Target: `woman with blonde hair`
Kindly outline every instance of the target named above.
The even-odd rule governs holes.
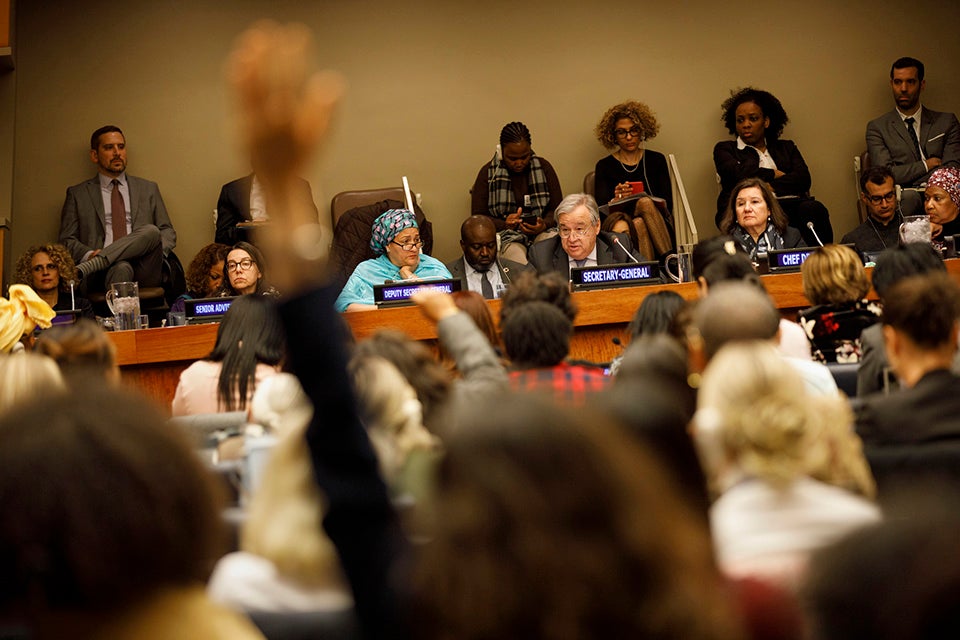
[[[794,587],[803,574],[809,554],[859,527],[879,520],[879,510],[872,502],[848,489],[870,496],[874,489],[859,442],[850,425],[849,411],[842,421],[841,397],[810,397],[800,376],[784,362],[773,345],[763,342],[728,343],[713,358],[704,373],[698,397],[698,410],[694,420],[696,442],[713,489],[719,495],[710,512],[711,528],[718,561],[724,572],[733,577],[755,576]]]
[[[42,397],[48,397],[52,394],[64,392],[66,387],[57,364],[51,358],[29,352],[0,355],[0,413],[8,411],[11,407],[26,400]]]
[[[812,345],[814,357],[821,362],[858,362],[860,358],[860,336],[863,330],[879,321],[880,306],[865,299],[871,287],[862,263],[856,252],[846,246],[830,244],[816,249],[808,257],[801,267],[804,294],[813,306],[798,313],[798,319]]]

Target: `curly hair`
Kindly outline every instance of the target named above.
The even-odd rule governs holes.
[[[721,120],[731,135],[737,135],[736,124],[736,110],[742,103],[753,102],[759,106],[764,116],[770,119],[770,124],[766,129],[765,134],[768,142],[779,138],[789,120],[788,116],[779,100],[771,93],[751,87],[747,87],[736,91],[731,91],[731,97],[724,101],[721,106],[722,113]]]
[[[207,290],[207,282],[210,270],[216,264],[224,261],[231,248],[227,245],[218,243],[212,243],[201,248],[189,265],[185,274],[187,292],[194,297],[203,297]]]
[[[736,185],[731,192],[727,207],[720,221],[719,227],[722,233],[729,235],[738,224],[736,213],[736,200],[740,192],[745,189],[754,187],[760,189],[768,209],[770,218],[778,232],[784,233],[789,224],[789,219],[783,211],[771,186],[760,178],[747,178]]]
[[[66,290],[70,281],[77,281],[77,275],[74,261],[68,250],[62,245],[54,243],[39,245],[34,245],[18,258],[15,268],[14,279],[14,284],[21,284],[33,287],[32,266],[32,260],[37,253],[43,252],[48,254],[52,263],[57,267],[60,280],[60,288]]]
[[[660,126],[653,111],[646,104],[636,101],[628,101],[616,105],[610,108],[605,112],[596,126],[594,132],[598,140],[605,148],[612,149],[618,147],[615,132],[616,122],[621,119],[626,118],[630,119],[635,125],[641,129],[641,139],[646,140],[653,138],[659,133]]]

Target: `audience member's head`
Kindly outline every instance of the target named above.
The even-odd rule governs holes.
[[[742,216],[745,212],[743,203],[755,198],[763,199],[763,205],[754,213],[758,216],[767,215],[766,219],[754,221],[763,223],[772,222],[777,231],[783,235],[790,221],[783,211],[771,186],[761,178],[748,178],[738,183],[731,192],[727,207],[719,223],[720,230],[726,234],[730,234],[737,226],[744,227]]]
[[[225,269],[224,265],[227,255],[231,250],[229,246],[217,243],[211,243],[200,249],[187,268],[185,276],[187,293],[196,298],[202,298],[213,297],[222,286]]]
[[[932,223],[936,225],[944,225],[954,221],[960,216],[960,169],[953,166],[941,166],[934,170],[929,177],[924,194],[925,204],[924,208]]]
[[[43,332],[36,342],[35,351],[52,359],[59,367],[65,381],[70,388],[75,389],[92,385],[119,384],[120,374],[116,359],[116,347],[100,327],[94,322],[86,318],[79,318],[76,323],[69,325],[58,325]]]
[[[854,250],[842,245],[829,244],[817,248],[808,256],[801,267],[803,292],[812,305],[839,305],[857,302],[865,298],[870,289],[870,284],[860,258]]]
[[[459,291],[452,294],[454,302],[458,308],[468,314],[493,347],[499,349],[500,341],[492,314],[482,295],[472,291]]]
[[[889,167],[882,165],[871,167],[862,173],[860,180],[861,198],[871,219],[885,225],[891,221],[897,213],[896,189],[894,177]]]
[[[73,259],[68,250],[60,244],[49,243],[42,245],[34,245],[18,258],[15,268],[14,283],[28,285],[41,295],[54,290],[69,290],[69,282],[77,280],[76,267]]]
[[[473,215],[463,222],[460,229],[460,246],[464,257],[467,263],[476,270],[486,271],[496,264],[498,254],[497,235],[496,227],[490,217],[485,215]]]
[[[562,362],[569,352],[569,346],[573,328],[572,321],[555,306],[547,302],[533,301],[514,307],[503,321],[501,327],[501,333],[506,354],[513,366],[519,369],[528,369],[552,367]]]
[[[789,120],[788,116],[780,101],[771,93],[751,87],[747,87],[731,93],[731,97],[724,101],[721,106],[722,114],[721,118],[729,133],[735,136],[742,133],[738,129],[738,107],[748,104],[759,109],[758,115],[763,123],[761,128],[768,143],[778,139]],[[753,144],[760,141],[748,140],[746,144]]]
[[[732,237],[728,235],[720,235],[698,242],[692,249],[692,273],[695,279],[702,275],[705,268],[714,260],[723,255],[746,254],[742,246]]]
[[[202,584],[226,542],[220,515],[221,501],[211,477],[187,442],[166,426],[154,408],[130,393],[103,388],[67,395],[56,394],[22,405],[0,417],[0,559],[5,571],[0,586],[0,615],[6,620],[27,618],[36,624],[37,637],[60,637],[44,628],[66,615],[71,636],[92,637],[78,624],[86,613],[108,619],[165,590]]]
[[[423,425],[422,408],[415,391],[393,364],[381,357],[373,356],[352,359],[350,367],[359,408],[378,459],[382,475],[388,484],[394,487],[410,455],[417,451],[428,451],[436,448],[439,442]]]
[[[547,302],[557,307],[573,322],[578,311],[570,293],[569,284],[560,274],[553,272],[544,274],[539,276],[532,272],[525,272],[515,279],[502,298],[501,303],[500,320],[502,324],[512,309],[525,303],[535,301]]]
[[[45,356],[29,352],[14,354],[0,354],[0,416],[18,404],[37,398],[46,398],[64,391],[66,387],[59,369],[53,360]]]
[[[698,283],[701,295],[706,295],[712,286],[722,282],[745,282],[763,290],[763,286],[759,276],[749,258],[745,253],[738,253],[728,254],[724,253],[718,255],[706,265],[698,279]]]
[[[464,428],[451,438],[438,470],[431,541],[420,553],[413,584],[416,595],[415,624],[423,638],[645,637],[694,639],[739,637],[712,558],[708,535],[663,476],[655,459],[614,426],[527,396],[508,395],[492,406],[465,406]]]
[[[685,300],[676,292],[664,290],[646,296],[634,315],[627,328],[627,332],[633,341],[642,335],[663,334],[669,333],[675,317],[678,312],[685,304]]]
[[[285,336],[273,299],[263,296],[243,296],[233,301],[219,326],[213,351],[206,359],[222,363],[218,385],[218,406],[225,411],[244,410],[256,387],[256,370],[259,363],[275,367],[282,363],[286,352]]]
[[[223,269],[224,279],[220,290],[230,296],[237,296],[263,292],[267,288],[265,283],[266,267],[263,256],[259,249],[250,243],[241,241],[232,246],[226,256]]]
[[[887,290],[903,278],[933,271],[945,272],[946,268],[937,251],[927,243],[913,243],[901,246],[888,249],[878,256],[872,275],[872,283],[875,290],[882,301],[886,300]]]
[[[619,146],[618,142],[623,140],[631,133],[630,128],[636,128],[636,137],[642,142],[653,138],[658,134],[660,127],[655,115],[649,106],[639,101],[627,101],[615,105],[606,110],[594,129],[594,133],[600,143],[607,149],[615,149]],[[623,133],[617,132],[625,124],[629,127]],[[629,119],[629,124],[622,122]]]
[[[500,130],[499,142],[503,162],[510,173],[523,173],[527,168],[533,156],[531,135],[529,129],[521,122],[515,121],[507,124]]]
[[[912,345],[922,351],[940,351],[945,349],[952,353],[957,343],[957,323],[960,316],[960,287],[952,277],[945,273],[936,272],[903,279],[891,287],[887,294],[883,309],[882,320],[886,335],[890,330],[909,340]]]
[[[393,330],[380,330],[372,336],[357,343],[351,361],[378,356],[390,362],[413,388],[422,407],[424,424],[435,434],[443,431],[445,410],[451,391],[451,378],[449,374],[424,344],[410,338],[404,333]]]
[[[768,296],[760,289],[755,286],[742,282],[723,282],[712,287],[709,295],[700,301],[694,310],[693,325],[702,340],[702,347],[707,358],[712,358],[725,344],[736,341],[755,340],[772,341],[778,334],[780,317]]]

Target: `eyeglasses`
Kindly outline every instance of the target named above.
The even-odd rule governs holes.
[[[423,240],[418,239],[414,241],[402,244],[395,241],[391,241],[391,244],[394,244],[400,247],[406,251],[412,251],[418,249],[424,245]]]
[[[886,194],[880,195],[870,195],[866,197],[871,203],[876,205],[881,203],[885,201],[889,202],[894,200],[896,193],[892,191]]]
[[[572,229],[564,227],[559,227],[559,233],[560,237],[566,239],[570,237],[579,238],[583,238],[594,230],[591,228],[580,228]]]
[[[252,259],[247,258],[242,260],[239,262],[229,261],[225,264],[228,272],[238,270],[242,271],[246,271],[250,269],[255,263]]]
[[[630,136],[635,137],[639,137],[641,133],[641,129],[638,127],[634,127],[628,130],[626,129],[619,129],[619,128],[614,131],[616,137],[621,138],[625,138]]]

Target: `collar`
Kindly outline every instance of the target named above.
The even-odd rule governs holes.
[[[485,273],[477,269],[467,261],[467,259],[463,256],[463,260],[465,267],[465,271],[466,275],[479,274]],[[490,274],[494,273],[497,269],[497,264],[496,260],[491,265],[486,272]]]
[[[910,114],[904,114],[898,109],[900,108],[895,108],[895,111],[902,121],[904,121],[908,118],[913,117],[917,123],[919,123],[921,114],[923,107],[922,103],[919,103],[914,113]]]
[[[99,179],[100,186],[104,189],[108,189],[112,188],[112,180],[117,179],[120,185],[126,187],[127,185],[127,178],[125,172],[114,178],[108,176],[98,171],[97,175]]]
[[[596,242],[599,242],[599,233],[597,239],[593,248],[590,253],[585,259],[588,262],[592,260],[594,264],[598,264],[597,257],[597,246]],[[571,257],[567,254],[569,266],[575,266],[576,260]]]
[[[759,151],[759,149],[751,145],[746,144],[742,139],[738,136],[736,141],[738,150],[742,150],[749,147],[758,151],[758,153],[764,153]],[[765,147],[767,146],[764,138]]]

